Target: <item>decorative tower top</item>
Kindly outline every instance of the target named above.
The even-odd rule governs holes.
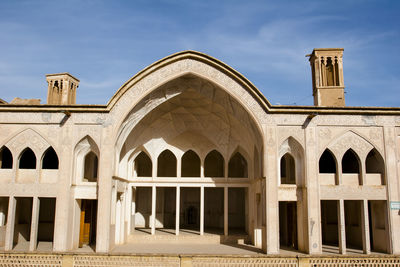
[[[76,91],[79,85],[80,81],[69,73],[60,73],[56,74],[46,74],[46,80],[48,83],[48,89],[47,104],[56,105],[71,105],[76,104]]]
[[[309,61],[311,65],[313,89],[314,103],[315,106],[336,106],[338,107],[345,106],[343,73],[343,62],[342,60],[344,48],[315,48],[311,54],[306,56],[310,57]]]

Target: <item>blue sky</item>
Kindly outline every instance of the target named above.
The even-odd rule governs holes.
[[[29,98],[42,98],[42,104],[46,102],[47,87],[45,73],[69,72],[81,80],[77,95],[77,104],[105,104],[123,83],[139,71],[159,59],[182,50],[195,50],[206,53],[228,64],[248,78],[266,97],[273,104],[313,105],[310,67],[306,55],[315,47],[344,47],[344,80],[346,88],[346,106],[400,106],[400,1],[371,1],[367,0],[331,1],[181,1],[174,0],[154,1],[103,1],[99,0],[45,1],[1,1],[0,3],[0,98],[10,102],[14,97]]]

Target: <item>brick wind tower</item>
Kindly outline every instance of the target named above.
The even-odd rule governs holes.
[[[312,73],[313,94],[314,100],[314,105],[318,106],[341,107],[345,106],[343,71],[343,62],[342,60],[344,48],[315,48],[312,53],[313,54],[308,55],[311,67]]]
[[[76,104],[76,91],[79,85],[80,80],[68,73],[60,73],[56,74],[46,74],[46,80],[48,83],[48,87],[47,104],[52,105],[72,105]]]

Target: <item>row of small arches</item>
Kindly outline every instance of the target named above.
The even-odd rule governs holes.
[[[18,165],[17,165],[19,169],[36,169],[37,162],[35,153],[28,147],[22,151],[18,157]],[[59,169],[59,160],[57,154],[53,148],[49,147],[42,155],[41,166],[42,169]],[[10,150],[4,145],[0,150],[0,161],[1,169],[13,169],[13,156]]]
[[[204,162],[204,177],[225,177],[225,162],[221,153],[216,150],[213,150],[206,155]],[[167,149],[160,153],[157,159],[157,177],[177,177],[177,157],[169,150]],[[192,150],[188,150],[183,155],[181,159],[181,177],[201,177],[201,161],[199,156]],[[247,162],[240,152],[236,152],[231,157],[228,164],[228,177],[233,178],[248,178],[248,171]],[[152,177],[152,162],[149,156],[143,151],[141,151],[134,160],[134,172],[137,177]]]
[[[296,177],[295,160],[290,153],[286,153],[281,157],[280,164],[281,184],[296,184]],[[352,149],[348,149],[342,158],[341,163],[341,169],[342,173],[356,174],[360,174],[361,170],[361,162],[356,152]],[[368,154],[365,161],[365,169],[366,173],[375,173],[384,174],[384,163],[383,159],[377,150],[374,147]],[[337,174],[337,162],[335,157],[332,152],[328,149],[326,149],[319,159],[319,173],[324,173]]]
[[[351,149],[348,149],[342,158],[341,163],[342,169],[342,173],[360,173],[361,169],[361,162],[359,157],[355,151]],[[377,173],[384,174],[384,161],[382,157],[378,151],[374,147],[368,154],[365,161],[365,169],[366,173]],[[335,156],[333,154],[329,149],[326,149],[320,158],[319,163],[319,173],[336,173],[337,167]]]

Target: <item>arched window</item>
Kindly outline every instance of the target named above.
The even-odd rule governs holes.
[[[374,148],[368,154],[366,160],[366,173],[378,173],[383,174],[384,172],[384,163],[383,159],[378,151]]]
[[[200,159],[198,155],[193,151],[191,150],[187,150],[182,157],[181,173],[181,177],[200,177]]]
[[[5,146],[3,146],[0,150],[0,165],[1,169],[12,169],[13,162],[13,158],[11,153],[9,149]]]
[[[167,149],[162,152],[158,157],[157,168],[157,176],[160,177],[176,177],[177,173],[176,168],[177,170],[177,160],[175,156],[171,151]]]
[[[357,156],[355,152],[351,149],[349,149],[344,155],[342,159],[342,173],[359,173],[360,171],[359,165],[359,161]]]
[[[58,157],[55,151],[51,146],[50,148],[48,148],[44,154],[44,156],[42,162],[42,169],[58,169],[59,167],[59,162]]]
[[[137,177],[151,177],[152,175],[152,162],[150,158],[146,153],[142,151],[142,152],[138,153],[140,154],[135,158],[134,162],[134,166],[136,173]]]
[[[216,150],[212,150],[212,151],[208,153],[205,159],[204,166],[204,173],[205,177],[224,177],[224,159],[222,155]]]
[[[334,157],[330,150],[326,149],[322,155],[321,156],[319,162],[319,173],[336,173],[336,162]]]
[[[91,151],[85,156],[84,161],[84,174],[83,181],[91,182],[95,182],[97,181],[98,171],[98,160],[97,155],[93,152]]]
[[[228,165],[228,177],[233,178],[247,178],[248,176],[247,162],[245,158],[238,152],[236,152],[231,158]]]
[[[36,157],[34,153],[30,148],[26,148],[22,153],[20,157],[19,164],[19,168],[22,169],[36,169]]]
[[[295,162],[293,157],[288,153],[286,153],[286,154],[282,156],[280,163],[281,179],[281,184],[296,184],[295,166]]]

